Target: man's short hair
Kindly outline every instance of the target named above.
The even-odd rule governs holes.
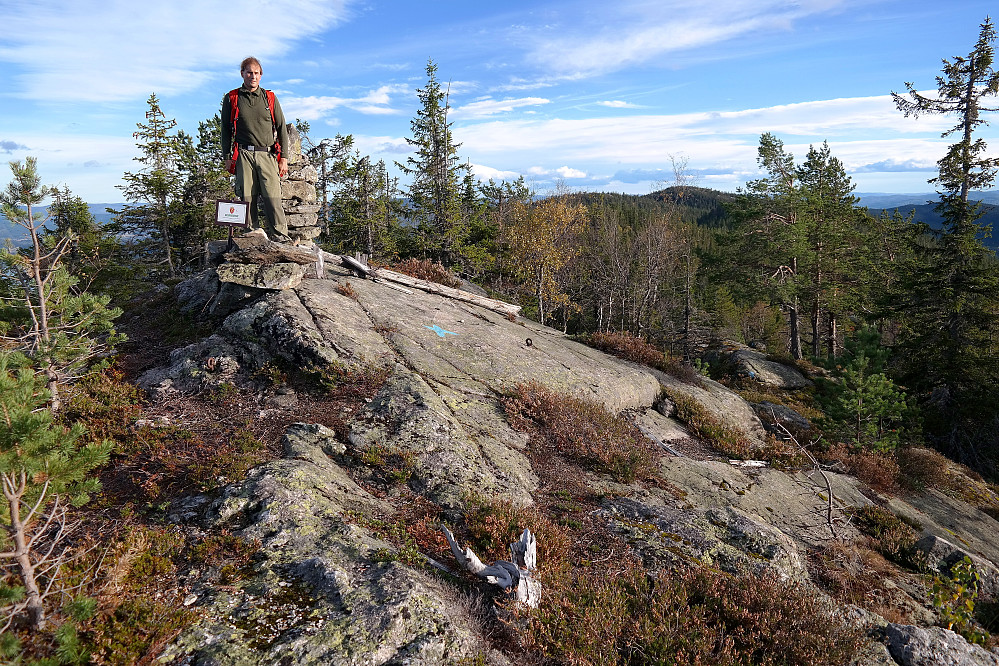
[[[240,66],[240,71],[241,73],[245,71],[249,65],[254,64],[260,69],[262,74],[262,67],[258,59],[254,57],[250,56],[243,59]]]

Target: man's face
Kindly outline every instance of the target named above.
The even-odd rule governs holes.
[[[261,77],[261,70],[259,66],[251,62],[241,73],[245,87],[251,91],[254,91],[258,88]]]

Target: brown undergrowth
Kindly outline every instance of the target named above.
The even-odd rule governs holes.
[[[919,589],[924,585],[920,575],[905,570],[862,541],[848,543],[833,541],[824,547],[809,552],[809,570],[813,581],[840,603],[855,605],[880,615],[890,622],[910,624],[922,621],[913,615],[913,602],[895,581],[905,581],[911,589]]]
[[[628,332],[595,332],[584,337],[582,341],[595,348],[621,358],[657,369],[690,384],[699,384],[701,376],[697,369],[678,358],[670,355],[644,339]]]
[[[390,266],[391,270],[416,278],[433,282],[453,288],[460,288],[461,282],[439,263],[426,259],[421,260],[413,258],[409,258],[395,263]]]
[[[516,428],[533,434],[530,445],[534,449],[549,449],[589,470],[611,475],[615,480],[627,483],[636,479],[656,476],[653,445],[634,424],[613,414],[600,404],[573,396],[555,393],[537,382],[517,385],[512,393],[501,400],[509,422]]]
[[[738,577],[707,568],[694,568],[654,577],[635,564],[616,575],[602,576],[593,571],[577,571],[547,584],[545,605],[527,616],[527,629],[521,634],[525,649],[551,662],[595,666],[626,664],[807,665],[848,663],[864,641],[864,632],[846,621],[833,608],[810,591],[773,574],[746,574]]]
[[[265,393],[277,388],[266,384],[294,384],[298,403],[294,409],[262,408],[255,389],[223,384],[194,395],[175,394],[157,401],[151,401],[129,381],[129,376],[161,357],[158,344],[140,350],[144,358],[121,357],[117,365],[73,385],[60,418],[66,423],[79,422],[86,426],[88,439],[110,439],[114,444],[111,462],[99,473],[104,489],[74,514],[79,523],[72,550],[77,554],[61,573],[62,598],[51,604],[49,628],[35,633],[17,627],[0,641],[0,652],[12,647],[26,665],[50,658],[54,664],[85,663],[119,666],[154,663],[158,652],[178,633],[196,619],[198,613],[183,602],[193,586],[231,585],[250,574],[255,545],[227,532],[207,533],[185,526],[162,526],[173,500],[212,491],[243,478],[251,467],[282,455],[281,436],[292,422],[307,420],[343,432],[355,412],[370,398],[385,379],[384,371],[334,369],[304,373],[267,372],[254,378]]]

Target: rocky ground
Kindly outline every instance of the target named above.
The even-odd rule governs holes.
[[[244,578],[224,586],[207,577],[193,582],[189,604],[200,616],[161,653],[160,663],[216,665],[507,663],[503,642],[489,636],[489,619],[478,601],[489,593],[468,580],[459,585],[445,547],[434,553],[405,551],[385,532],[385,517],[398,512],[398,502],[427,502],[444,523],[461,520],[471,496],[531,506],[554,494],[552,470],[530,449],[528,435],[510,425],[502,401],[519,385],[532,384],[597,403],[637,424],[657,448],[652,470],[629,484],[592,471],[578,473],[566,495],[586,499],[586,525],[621,540],[652,571],[666,572],[693,562],[730,572],[765,571],[828,591],[828,565],[821,576],[815,569],[834,548],[867,539],[846,508],[885,506],[921,526],[920,543],[929,572],[945,572],[966,554],[973,557],[982,578],[982,600],[999,587],[999,522],[980,508],[996,501],[987,485],[967,479],[984,494],[978,501],[934,489],[888,497],[850,475],[805,467],[793,470],[737,465],[676,418],[676,401],[691,400],[732,432],[740,431],[751,451],[767,448],[767,430],[751,405],[730,388],[706,378],[683,379],[597,351],[538,324],[454,299],[365,279],[327,263],[323,279],[307,277],[286,288],[234,286],[209,273],[176,288],[181,308],[213,326],[214,333],[173,352],[168,363],[144,372],[139,384],[160,401],[225,385],[258,387],[262,413],[305,414],[307,399],[283,382],[261,384],[261,377],[291,368],[340,378],[350,373],[378,373],[384,381],[374,396],[343,422],[328,428],[303,417],[280,436],[281,455],[213,495],[192,495],[169,510],[170,519],[191,529],[233,532],[260,545]],[[926,575],[901,572],[870,590],[881,602],[842,607],[864,623],[870,639],[857,664],[999,664],[999,657],[938,626],[926,593]],[[740,348],[720,351],[741,378],[784,390],[806,389],[810,382],[795,368],[774,363],[757,351]],[[383,483],[386,469],[399,475],[396,485]]]

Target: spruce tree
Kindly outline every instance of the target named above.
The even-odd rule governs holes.
[[[137,123],[137,131],[133,135],[142,154],[134,159],[144,166],[137,172],[127,172],[122,176],[126,184],[118,187],[123,191],[127,202],[142,204],[127,208],[119,214],[118,226],[121,231],[134,234],[140,239],[147,237],[152,239],[156,248],[152,253],[158,263],[165,263],[172,278],[177,270],[172,244],[176,220],[171,209],[183,193],[183,179],[178,163],[181,156],[177,135],[171,132],[178,125],[174,119],[167,119],[160,106],[157,96],[153,93],[147,101],[146,123]]]
[[[928,408],[927,434],[940,446],[963,462],[980,467],[995,466],[999,407],[995,392],[999,381],[999,308],[999,275],[995,255],[981,241],[990,231],[980,223],[981,204],[970,199],[972,191],[993,186],[999,159],[986,156],[986,141],[973,135],[986,122],[981,115],[998,109],[986,103],[999,95],[999,74],[993,66],[996,31],[990,19],[981,24],[978,40],[969,54],[944,61],[935,96],[924,96],[908,81],[905,95],[892,93],[898,109],[910,117],[926,114],[955,115],[957,123],[942,134],[959,139],[938,162],[939,175],[930,181],[938,186],[939,200],[937,208],[944,221],[936,243],[925,248],[924,269],[913,276],[908,286],[909,296],[902,308],[907,329],[902,341],[903,375],[907,384],[921,393]]]
[[[461,184],[468,167],[458,156],[459,144],[455,144],[452,133],[452,122],[448,120],[449,106],[449,89],[443,87],[437,79],[437,66],[431,59],[426,66],[427,84],[417,91],[421,106],[411,124],[412,137],[405,139],[417,154],[406,159],[406,164],[396,162],[397,166],[412,179],[408,192],[412,214],[415,218],[419,249],[424,254],[445,264],[453,263],[456,246],[460,245],[468,231],[461,218]]]

